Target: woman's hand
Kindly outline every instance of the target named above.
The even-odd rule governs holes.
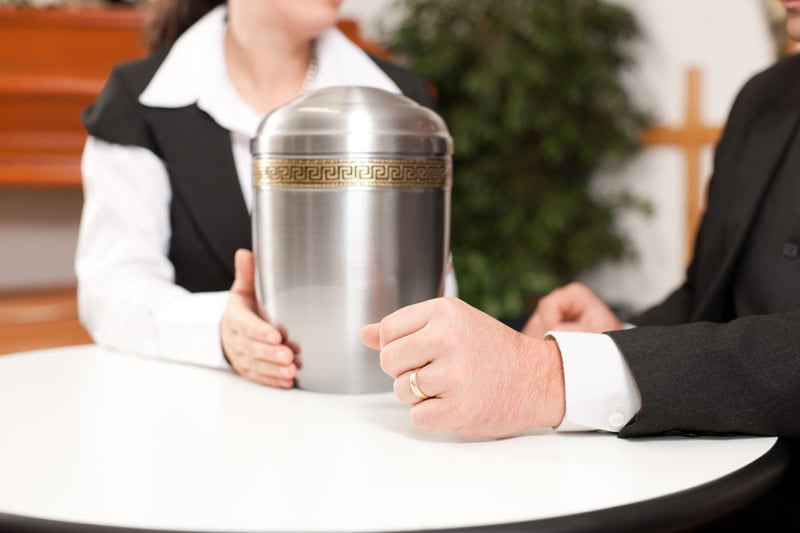
[[[254,279],[255,265],[253,252],[239,248],[235,256],[235,279],[230,291],[228,303],[221,322],[221,342],[226,357],[234,370],[245,378],[269,386],[285,388],[293,387],[298,364],[295,357],[295,351],[286,342],[286,335],[267,322],[258,314]]]

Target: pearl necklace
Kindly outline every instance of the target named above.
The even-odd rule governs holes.
[[[309,90],[314,82],[318,71],[318,62],[316,50],[316,41],[312,41],[311,46],[308,68],[305,75],[299,94],[302,95],[306,94]]]

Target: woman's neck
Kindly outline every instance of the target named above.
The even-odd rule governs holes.
[[[311,40],[303,39],[291,39],[287,34],[267,31],[244,31],[229,26],[225,38],[225,53],[228,76],[239,94],[247,103],[260,112],[266,113],[286,103],[299,95],[302,89],[313,60],[313,45]]]

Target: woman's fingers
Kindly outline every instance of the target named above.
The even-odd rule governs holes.
[[[255,269],[255,260],[252,252],[245,249],[238,249],[235,253],[234,259],[235,275],[234,282],[231,288],[231,292],[244,295],[250,295],[255,296],[255,285],[254,281]]]

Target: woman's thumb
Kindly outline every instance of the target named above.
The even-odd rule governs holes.
[[[238,249],[235,254],[234,260],[235,276],[233,284],[230,291],[249,295],[255,293],[254,280],[255,263],[253,253],[245,249]]]

